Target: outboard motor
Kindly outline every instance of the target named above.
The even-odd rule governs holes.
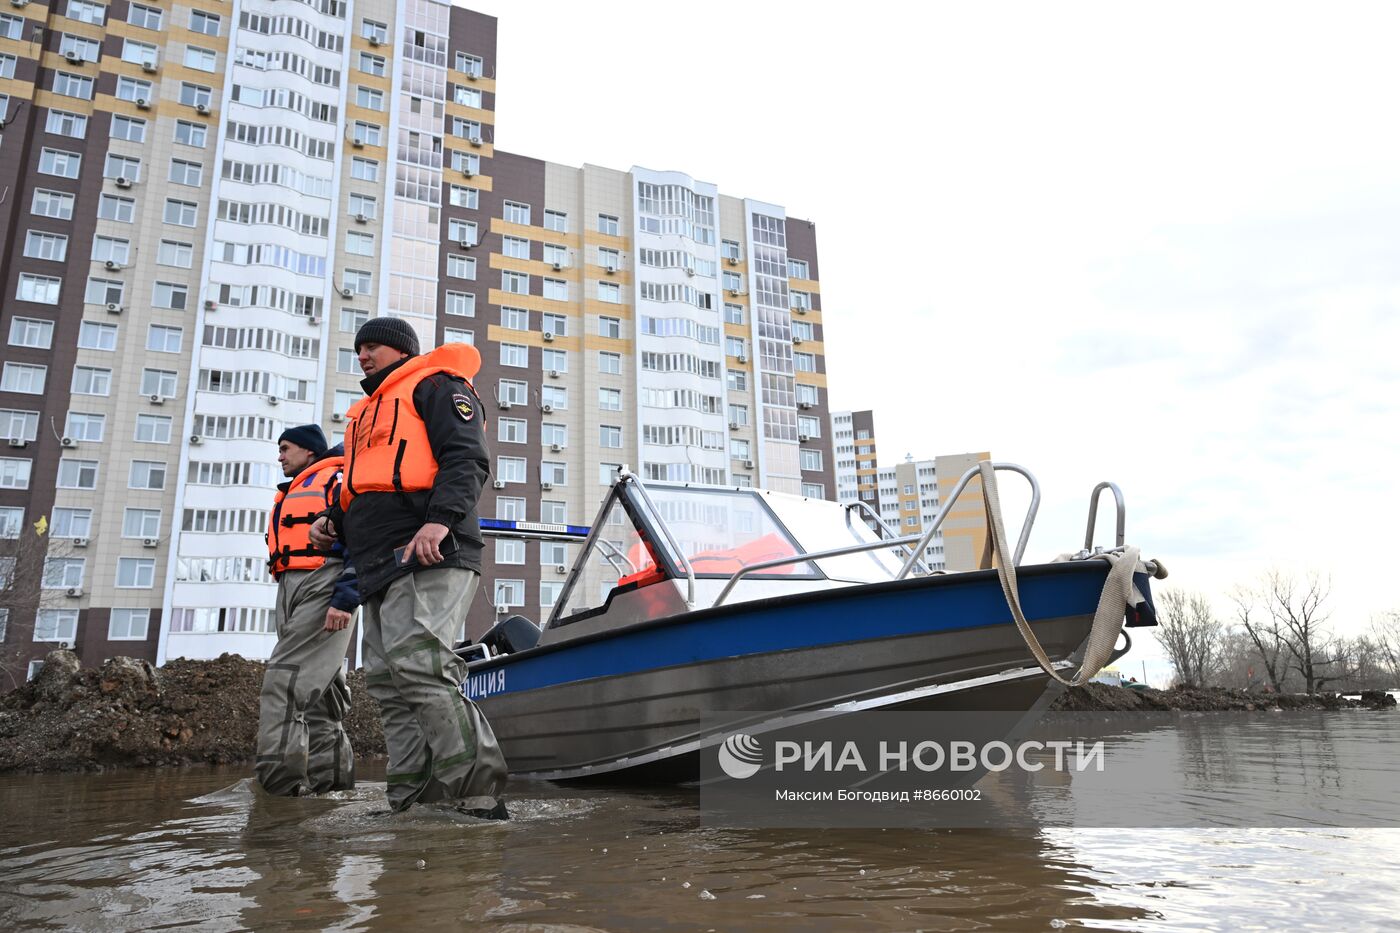
[[[532,621],[522,615],[512,615],[497,623],[479,640],[479,644],[486,646],[493,654],[508,654],[526,650],[537,645],[541,636],[541,629]]]

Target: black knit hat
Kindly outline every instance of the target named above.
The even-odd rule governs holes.
[[[285,440],[311,452],[319,457],[325,453],[328,448],[328,443],[320,426],[316,424],[307,424],[288,428],[279,436],[278,443]]]
[[[358,331],[355,338],[355,348],[357,353],[363,343],[370,342],[390,347],[412,355],[418,355],[420,351],[418,338],[411,325],[402,319],[390,317],[369,319]]]

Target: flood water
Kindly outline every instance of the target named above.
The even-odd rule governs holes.
[[[706,828],[695,792],[593,789],[516,782],[511,789],[512,822],[492,824],[422,808],[398,816],[385,813],[381,763],[363,762],[357,791],[315,799],[271,799],[258,792],[243,769],[194,769],[0,777],[0,929],[387,930],[457,928],[504,930],[1035,930],[1077,926],[1118,930],[1270,929],[1393,929],[1400,914],[1400,829],[1305,829],[742,830]]]

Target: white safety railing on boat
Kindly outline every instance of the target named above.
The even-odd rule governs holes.
[[[785,565],[903,546],[914,543],[911,553],[895,579],[904,579],[916,563],[970,481],[980,473],[980,466],[970,469],[962,476],[933,520],[928,530],[920,534],[779,558],[747,565],[734,572],[712,605],[720,606],[742,578],[752,573]],[[1031,486],[1031,499],[1013,558],[1013,564],[1020,565],[1041,499],[1038,483],[1030,472],[1015,463],[992,463],[993,469],[1015,472],[1025,477]]]
[[[852,530],[851,525],[851,513],[857,510],[864,511],[876,524],[871,530],[877,532],[882,539],[899,537],[898,532],[887,523],[883,519],[876,510],[863,501],[857,500],[846,506],[846,518],[848,530]],[[929,573],[928,568],[923,562],[923,558],[919,557],[916,566],[917,571],[924,574]],[[911,551],[910,553],[917,554],[918,552]]]
[[[1087,556],[1094,552],[1093,538],[1095,530],[1098,505],[1103,491],[1110,490],[1113,494],[1116,506],[1116,548],[1122,548],[1125,544],[1125,504],[1123,495],[1120,489],[1115,483],[1105,481],[1098,484],[1092,491],[1084,547],[1082,555]]]

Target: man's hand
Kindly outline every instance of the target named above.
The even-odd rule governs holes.
[[[403,563],[408,563],[411,558],[416,558],[420,565],[431,566],[441,562],[444,558],[438,547],[449,531],[448,526],[440,523],[430,522],[423,525],[404,549]]]
[[[330,607],[327,612],[324,627],[325,631],[337,631],[346,628],[350,623],[352,616],[350,612]]]
[[[323,515],[312,524],[309,533],[309,539],[313,546],[323,550],[331,548],[336,540],[335,529],[328,516]]]

